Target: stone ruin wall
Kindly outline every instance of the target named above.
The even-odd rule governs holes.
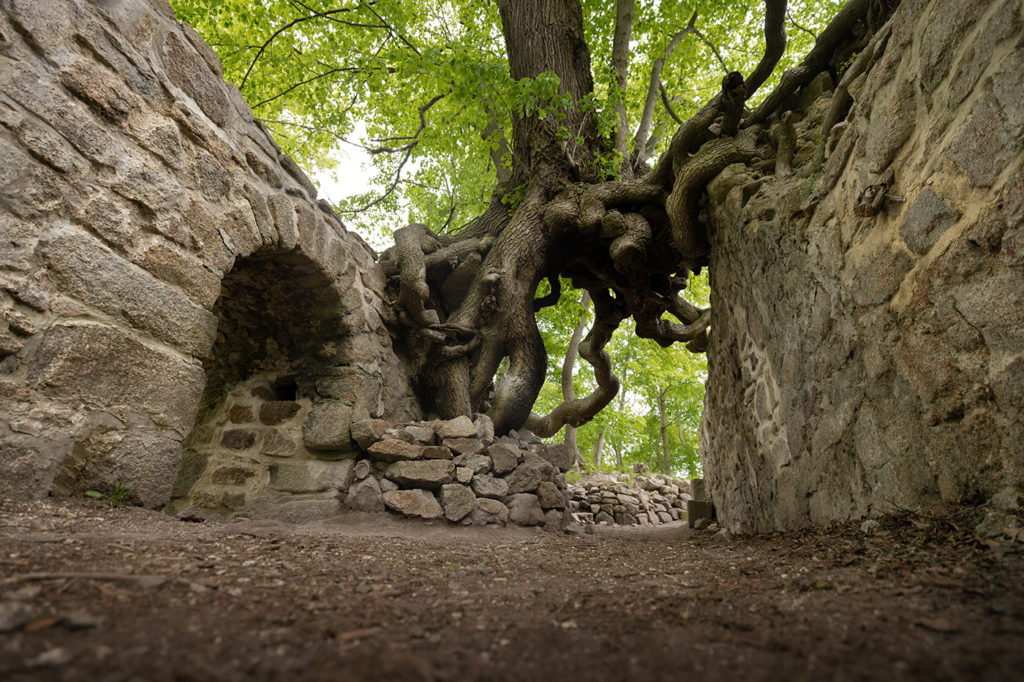
[[[370,248],[317,199],[313,184],[257,123],[235,87],[223,82],[217,57],[189,26],[179,25],[165,0],[0,0],[0,406],[0,496],[24,498],[109,491],[124,482],[135,501],[154,508],[193,495],[197,481],[220,513],[253,508],[286,515],[304,507],[322,515],[339,507],[339,490],[281,483],[302,474],[331,480],[359,450],[348,429],[352,421],[379,418],[400,421],[419,416],[385,324],[384,284]]]
[[[819,171],[809,164],[832,93],[832,82],[820,80],[805,93],[795,177],[759,177],[729,168],[711,186],[715,232],[711,269],[713,315],[702,451],[705,473],[719,518],[734,531],[758,531],[823,523],[900,509],[934,508],[946,502],[983,503],[1017,507],[1024,484],[1024,131],[1024,22],[1020,0],[904,0],[889,24],[886,43],[867,72],[849,85],[853,103],[848,116],[828,132],[828,157]]]

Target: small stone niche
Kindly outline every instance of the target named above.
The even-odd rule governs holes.
[[[204,364],[208,382],[195,427],[184,443],[182,468],[172,496],[169,512],[195,505],[211,520],[226,520],[239,515],[278,518],[297,521],[330,516],[338,511],[342,492],[351,478],[355,449],[347,445],[348,423],[334,426],[345,433],[345,440],[324,441],[325,428],[317,426],[325,413],[351,413],[352,402],[321,394],[321,387],[335,385],[331,381],[350,372],[336,350],[345,344],[341,303],[330,282],[312,262],[293,252],[252,256],[238,263],[223,281],[221,295],[214,309],[219,318],[218,337],[210,357]]]

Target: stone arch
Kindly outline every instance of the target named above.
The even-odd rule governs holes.
[[[364,330],[354,327],[335,273],[300,250],[261,249],[237,260],[222,282],[220,295],[213,309],[218,318],[217,338],[203,364],[207,380],[194,428],[183,444],[182,468],[172,495],[172,510],[194,504],[212,518],[227,518],[238,513],[283,517],[329,516],[337,510],[340,490],[347,486],[356,450],[350,439],[349,422],[380,413],[381,381],[352,363],[351,350]]]

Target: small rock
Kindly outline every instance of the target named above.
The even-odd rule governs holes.
[[[351,437],[358,445],[362,450],[366,451],[375,443],[381,440],[390,426],[386,421],[379,419],[364,419],[352,422],[350,427]]]
[[[492,466],[490,458],[486,455],[472,454],[461,455],[455,458],[454,462],[456,466],[469,468],[476,474],[482,474],[491,471]]]
[[[422,458],[424,446],[416,444],[412,444],[398,439],[388,437],[381,440],[369,447],[367,451],[372,458],[380,461],[389,462],[393,462],[401,460],[416,460]]]
[[[230,449],[243,450],[252,447],[256,442],[256,433],[247,429],[229,429],[222,434],[221,443],[222,446]]]
[[[66,626],[73,630],[93,628],[101,625],[104,621],[103,616],[98,616],[79,610],[67,613],[63,616],[62,621]]]
[[[542,524],[545,520],[545,516],[538,499],[536,495],[526,493],[514,494],[507,500],[507,504],[509,511],[509,519],[514,523],[525,526]]]
[[[472,489],[475,494],[480,497],[496,499],[503,499],[509,492],[508,484],[505,480],[485,474],[473,476],[472,483]]]
[[[382,512],[385,508],[382,499],[382,489],[377,480],[371,476],[365,476],[350,487],[345,501],[348,508],[354,511],[367,512]],[[365,463],[366,459],[359,462]]]
[[[476,454],[481,452],[485,444],[476,438],[450,438],[443,441],[444,446],[452,450],[460,455],[467,454]]]
[[[437,433],[442,439],[455,438],[473,438],[477,436],[477,430],[476,426],[468,416],[463,415],[454,419],[448,420],[441,423]]]
[[[501,502],[487,498],[481,498],[476,500],[476,507],[472,513],[471,518],[474,525],[498,524],[503,526],[507,524],[509,517],[509,509]]]
[[[243,405],[238,404],[231,407],[229,411],[229,422],[237,424],[243,424],[251,422],[253,419],[253,414],[251,406]]]
[[[447,484],[441,487],[441,504],[444,510],[445,516],[450,522],[458,522],[470,514],[476,508],[476,497],[471,489],[465,485],[455,484]]]
[[[179,512],[176,516],[177,519],[184,522],[204,522],[206,519],[204,512],[199,508],[195,506],[189,506]]]
[[[515,469],[507,478],[510,493],[534,492],[541,482],[552,478],[554,468],[546,461],[534,456],[534,462],[529,459]]]
[[[510,446],[507,444],[499,442],[491,445],[487,450],[487,454],[492,458],[494,472],[502,476],[514,470],[519,463],[518,449]]]
[[[64,665],[70,662],[73,658],[73,654],[65,649],[57,647],[48,650],[28,661],[28,666],[32,668],[41,667],[50,667]]]
[[[539,499],[541,507],[545,509],[564,509],[566,505],[566,498],[562,491],[552,482],[542,481],[537,488],[537,495]]]
[[[425,446],[423,450],[423,458],[430,460],[449,460],[453,459],[453,453],[448,447],[442,446],[435,446]]]
[[[544,442],[531,431],[525,428],[511,433],[515,433],[515,437],[522,443],[526,445],[537,444],[541,444]]]
[[[706,489],[704,480],[701,478],[695,478],[690,480],[692,499],[700,501],[706,500]]]
[[[356,462],[353,472],[353,475],[356,480],[363,480],[370,474],[370,464],[368,460],[363,459]]]
[[[999,509],[991,509],[986,514],[983,520],[975,527],[974,532],[975,537],[982,541],[1002,537],[1006,529],[1019,527],[1020,523],[1015,515]]]
[[[456,482],[466,485],[470,484],[474,474],[472,468],[461,466],[456,466]]]
[[[419,489],[415,490],[396,490],[383,493],[382,497],[385,505],[396,512],[409,516],[415,516],[426,519],[435,519],[443,517],[443,511],[433,494],[426,490]]]
[[[474,419],[477,429],[477,438],[488,442],[494,439],[494,426],[493,422],[487,414],[476,414]]]
[[[15,601],[5,601],[0,603],[0,633],[5,632],[10,632],[19,629],[30,622],[34,614],[34,610],[32,606],[23,602]]]
[[[275,425],[288,420],[297,414],[301,406],[297,403],[293,401],[268,401],[261,404],[259,410],[259,418],[260,422],[266,425]]]
[[[428,425],[412,423],[397,426],[386,431],[385,436],[405,441],[409,443],[431,445],[435,443],[435,432],[433,427]]]
[[[733,540],[733,536],[731,532],[727,529],[723,528],[716,533],[713,537],[716,540],[728,542]]]
[[[547,460],[560,471],[563,472],[570,470],[575,463],[573,455],[564,444],[559,443],[546,446],[540,449],[539,454]]]
[[[427,488],[434,489],[453,482],[455,474],[455,464],[449,460],[425,460],[421,461],[399,461],[389,466],[385,473],[386,477],[402,487]]]
[[[863,534],[868,535],[874,534],[880,527],[879,522],[873,519],[867,519],[861,524],[860,529]]]
[[[713,524],[710,518],[699,518],[693,521],[692,528],[695,530],[704,530]]]

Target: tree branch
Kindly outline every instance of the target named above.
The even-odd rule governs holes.
[[[788,20],[794,27],[810,36],[812,39],[817,40],[818,36],[809,29],[805,27],[799,23],[793,18],[791,13],[787,10],[786,17]]]
[[[634,139],[634,150],[646,150],[658,92],[663,89],[661,82],[661,76],[664,65],[683,37],[695,31],[696,12],[694,12],[686,26],[682,29],[673,34],[660,57],[653,62],[648,90],[640,120]],[[635,169],[640,163],[645,162],[646,158],[641,159],[637,156],[633,163]],[[669,106],[670,113],[675,117],[674,113]],[[676,117],[677,123],[683,123]]]
[[[618,118],[618,123],[614,138],[614,148],[625,170],[628,161],[628,153],[626,147],[626,141],[628,133],[628,121],[624,103],[622,99],[627,81],[629,56],[629,44],[634,16],[635,0],[617,0],[616,7],[616,18],[613,39],[612,62],[615,75],[615,82],[618,92],[615,108]]]
[[[659,88],[662,102],[667,112],[670,116],[677,124],[681,125],[683,121],[678,115],[674,109],[668,96],[664,85],[660,85]]]
[[[695,29],[694,33],[698,40],[711,50],[716,59],[725,73],[728,73],[730,70],[728,66],[716,45],[701,32]]]
[[[750,98],[771,74],[785,50],[786,42],[785,21],[787,6],[787,0],[765,0],[765,14],[764,31],[766,44],[764,54],[758,64],[745,81],[747,99]]]
[[[259,48],[239,84],[240,90],[244,87],[253,69],[258,61],[271,43],[284,32],[298,24],[315,19],[331,17],[331,16],[357,10],[353,7],[316,12],[311,15],[297,18],[275,30]],[[348,25],[363,28],[386,28],[386,26],[373,25],[348,22],[340,22]]]
[[[859,38],[854,33],[855,26],[867,19],[871,10],[872,0],[850,0],[819,35],[814,47],[801,62],[798,66],[788,70],[783,74],[779,84],[744,122],[745,127],[762,124],[771,116],[776,113],[783,101],[827,67],[839,46],[845,42],[852,43]]]

